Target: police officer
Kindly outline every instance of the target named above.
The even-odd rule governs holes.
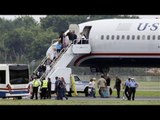
[[[130,86],[131,77],[127,77],[129,78],[125,81],[124,87],[125,85],[125,92],[124,90],[125,95],[129,101],[130,97],[129,99]]]
[[[38,89],[40,85],[40,83],[38,79],[37,78],[36,76],[33,81],[33,95],[32,93],[31,99],[35,98],[34,97],[34,94],[37,100],[38,98]]]
[[[43,78],[41,86],[41,93],[42,91],[41,96],[41,100],[42,98],[46,99],[47,93],[48,81],[49,80],[47,80],[44,78]]]
[[[131,80],[129,84],[130,88],[130,90],[129,94],[130,92],[129,97],[129,101],[132,97],[132,100],[134,100],[136,91],[137,86],[138,88],[138,83],[133,79],[135,78],[131,78]]]

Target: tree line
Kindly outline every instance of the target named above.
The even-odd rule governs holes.
[[[37,22],[33,17],[29,15],[24,15],[26,16],[20,16],[13,20],[7,20],[3,18],[0,18],[0,36],[1,34],[0,41],[0,63],[29,63],[33,60],[37,61],[38,62],[44,58],[47,50],[51,44],[52,40],[58,37],[60,33],[60,32],[65,31],[67,30],[70,24],[77,24],[88,21],[101,19],[118,18],[138,18],[138,16],[124,15],[48,15],[44,18],[40,18],[40,22]]]

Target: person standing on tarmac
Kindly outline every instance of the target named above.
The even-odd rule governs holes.
[[[117,75],[116,78],[114,88],[116,88],[117,92],[117,98],[120,98],[121,85],[121,80]]]
[[[58,76],[56,76],[55,79],[56,80],[55,83],[55,87],[56,99],[58,98]]]
[[[98,87],[99,89],[99,93],[102,99],[103,98],[104,98],[103,92],[105,91],[106,85],[106,80],[104,79],[104,75],[101,75],[101,77],[97,82]]]
[[[66,83],[63,77],[61,77],[62,83],[63,83],[62,86],[62,91],[63,97],[67,98],[65,99],[68,100],[68,97],[66,95]]]
[[[42,98],[46,99],[47,94],[48,80],[47,81],[44,77],[42,80],[41,89],[41,93],[42,91],[41,95],[41,99],[44,99]]]
[[[110,76],[109,75],[108,73],[106,77],[106,82],[107,88],[109,92],[110,95],[112,95],[112,90],[110,86],[111,80]]]
[[[62,78],[58,78],[57,90],[58,92],[57,100],[63,100],[63,83],[61,79]]]
[[[88,87],[89,92],[89,96],[92,97],[96,98],[95,94],[96,90],[96,85],[94,79],[92,78],[89,83],[89,89]]]
[[[31,99],[35,98],[34,97],[34,94],[37,100],[38,98],[38,89],[40,85],[40,83],[38,79],[37,78],[36,76],[33,81],[33,95],[32,93]]]
[[[47,91],[47,99],[51,99],[51,84],[52,86],[51,80],[52,79],[48,78],[48,82]]]
[[[129,101],[130,97],[129,99],[130,86],[131,77],[127,77],[129,78],[125,81],[124,87],[125,85],[125,90],[124,91],[125,95]]]
[[[130,84],[128,85],[130,85],[130,89],[129,100],[131,100],[131,97],[133,101],[135,98],[136,88],[138,87],[138,83],[133,79],[135,78],[131,78]]]

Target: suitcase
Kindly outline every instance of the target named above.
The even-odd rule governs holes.
[[[107,89],[104,89],[102,93],[102,95],[104,98],[109,97],[109,94]]]

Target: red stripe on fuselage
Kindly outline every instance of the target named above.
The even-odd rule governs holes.
[[[138,56],[138,57],[141,56],[159,56],[160,58],[160,53],[90,53],[92,54],[87,54],[80,57],[74,62],[74,66],[76,66],[80,60],[81,60],[87,57],[94,56],[113,56],[117,57],[124,56],[135,56],[133,57]]]

